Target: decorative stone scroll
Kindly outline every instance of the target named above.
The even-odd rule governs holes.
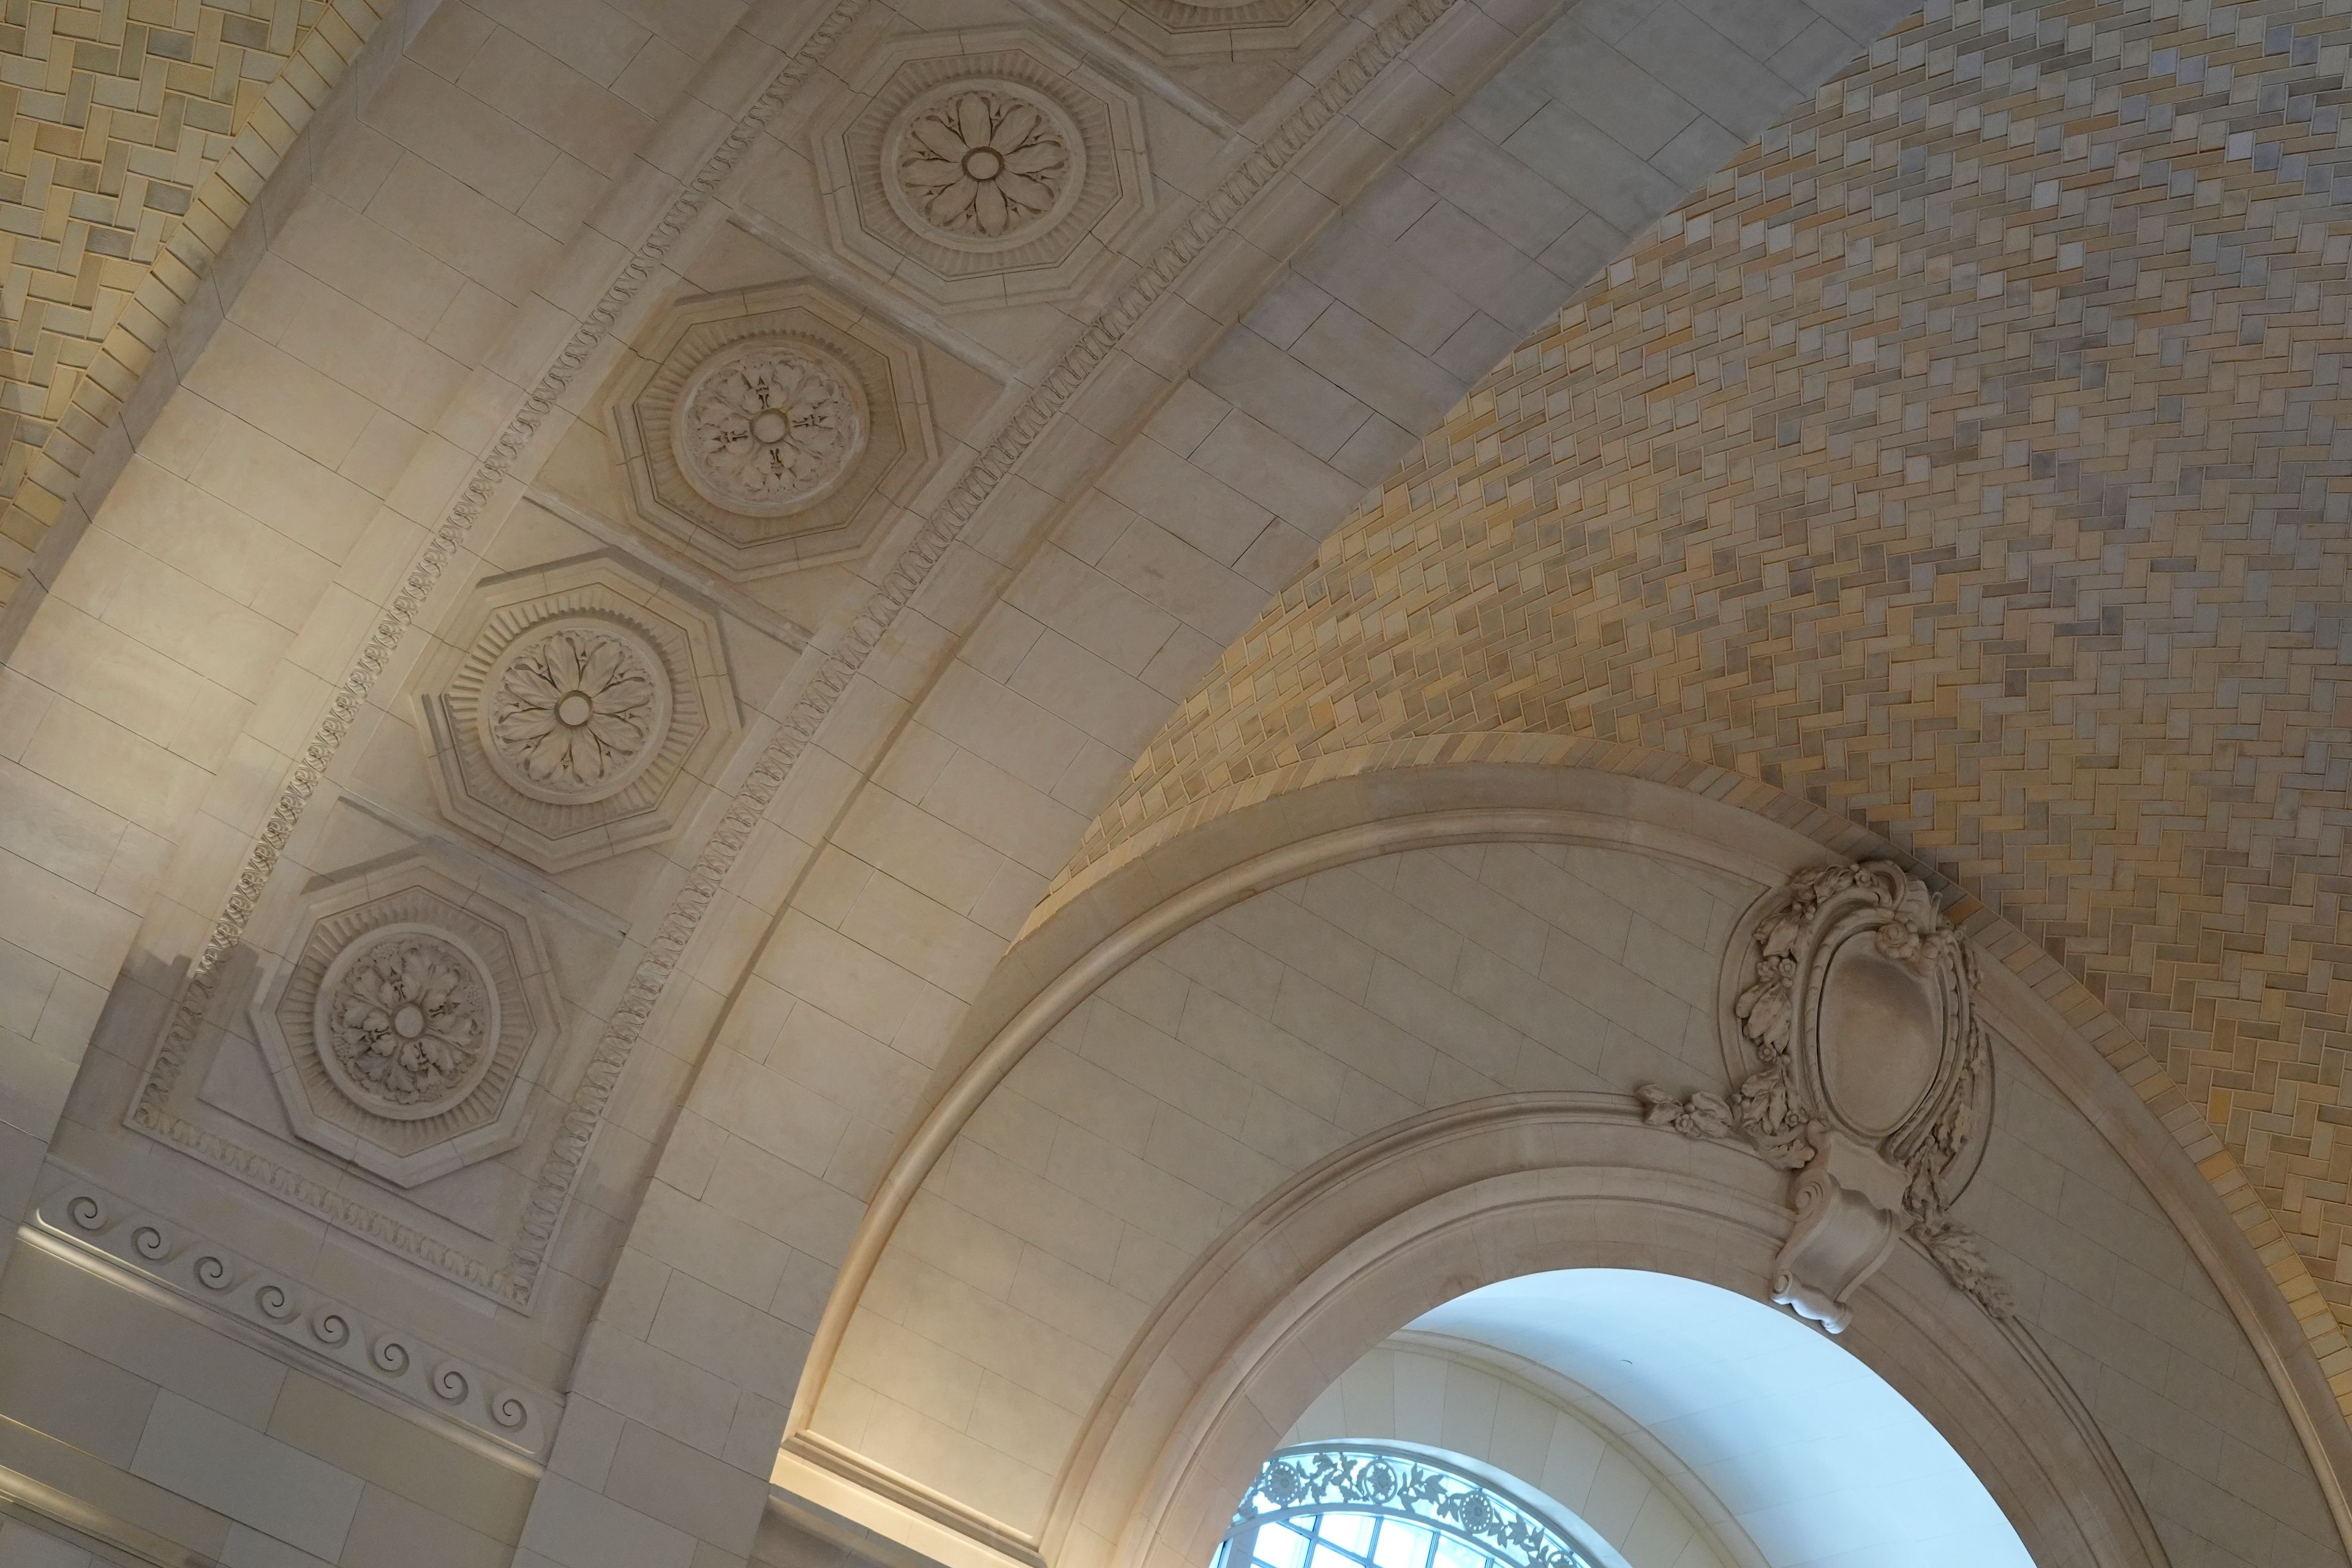
[[[412,1186],[499,1152],[520,1142],[532,1088],[562,1016],[534,921],[417,857],[326,889],[305,900],[281,957],[268,965],[249,1015],[294,1134],[400,1186]]]
[[[2008,1316],[2013,1305],[1969,1233],[1948,1218],[1948,1209],[1980,1162],[1992,1091],[1990,1050],[1971,1009],[1976,960],[1925,885],[1888,861],[1800,871],[1757,923],[1738,959],[1725,1046],[1737,1087],[1729,1099],[1702,1091],[1682,1099],[1654,1084],[1639,1089],[1648,1121],[1698,1138],[1745,1137],[1763,1157],[1793,1173],[1789,1197],[1799,1219],[1776,1264],[1775,1300],[1836,1333],[1851,1322],[1851,1300],[1907,1229],[1956,1284],[1996,1316]]]
[[[498,1373],[315,1292],[185,1228],[138,1208],[83,1178],[72,1175],[42,1200],[26,1232],[85,1262],[128,1274],[215,1328],[285,1352],[349,1388],[397,1395],[432,1424],[499,1453],[545,1460],[563,1402],[561,1394]]]
[[[879,319],[810,285],[781,285],[680,300],[653,320],[637,357],[625,363],[604,394],[606,419],[637,523],[730,578],[744,579],[855,554],[918,493],[939,458],[919,343]],[[973,190],[941,190],[932,199],[946,220],[977,223],[983,205]]]
[[[885,46],[857,76],[858,90],[821,134],[827,215],[837,249],[872,273],[949,308],[1066,298],[1084,290],[1155,202],[1145,154],[1141,101],[1119,82],[1041,32],[1019,27],[929,34]]]
[[[677,830],[737,730],[734,695],[716,616],[612,555],[600,554],[481,583],[447,630],[448,649],[420,670],[417,697],[431,780],[444,815],[546,871],[560,871],[667,837]]]

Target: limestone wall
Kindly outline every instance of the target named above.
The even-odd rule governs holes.
[[[1511,1091],[1716,1083],[1722,1076],[1717,987],[1731,924],[1761,887],[1740,876],[1623,850],[1493,844],[1379,857],[1261,892],[1175,937],[1108,982],[1026,1055],[971,1120],[908,1209],[864,1294],[816,1410],[812,1429],[914,1482],[1017,1528],[1033,1529],[1087,1416],[1129,1344],[1207,1246],[1285,1180],[1345,1142],[1417,1110]],[[2096,1131],[2011,1050],[2000,1050],[1990,1152],[1957,1213],[1984,1234],[2029,1325],[2099,1423],[2177,1563],[2335,1563],[2334,1529],[2306,1456],[2255,1352],[2177,1228]]]

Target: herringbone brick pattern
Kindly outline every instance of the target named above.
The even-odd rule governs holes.
[[[2138,1038],[2255,1183],[2339,1319],[2352,1323],[2352,599],[2351,162],[2342,119],[2352,37],[2347,3],[2224,6],[2177,0],[1995,6],[1943,0],[1739,156],[1474,393],[1238,644],[1149,749],[1060,881],[1066,892],[1142,832],[1335,755],[1410,752],[1416,738],[1497,732],[1586,738],[1713,766],[1796,794],[1904,846],[2036,940]]]
[[[0,603],[59,510],[95,441],[163,339],[163,332],[311,109],[375,24],[380,0],[0,0]]]

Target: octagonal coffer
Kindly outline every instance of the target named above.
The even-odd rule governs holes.
[[[674,835],[738,730],[737,703],[718,622],[709,612],[607,554],[483,582],[451,625],[444,651],[423,668],[417,689],[422,737],[437,800],[446,816],[547,871],[560,871]]]
[[[918,345],[896,329],[815,287],[797,283],[683,300],[657,317],[638,354],[625,363],[607,388],[604,420],[638,523],[730,578],[740,580],[855,555],[916,495],[939,465],[938,443]]]
[[[857,75],[857,89],[819,135],[827,218],[836,248],[868,271],[949,309],[1057,300],[1082,292],[1154,205],[1139,100],[1121,84],[1038,31],[1013,27],[923,35],[886,45]]]
[[[533,919],[419,855],[319,890],[302,902],[282,957],[268,966],[249,1016],[295,1135],[402,1187],[412,1186],[499,1153],[521,1142],[530,1097],[562,1024],[546,945]]]

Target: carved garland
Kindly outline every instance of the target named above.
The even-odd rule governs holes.
[[[245,1176],[340,1226],[516,1307],[529,1309],[551,1244],[622,1071],[664,989],[775,795],[823,723],[961,531],[1101,363],[1185,270],[1356,97],[1457,1],[1410,0],[1383,21],[1187,217],[1118,297],[1087,325],[932,512],[807,685],[736,793],[656,931],[587,1066],[528,1205],[521,1238],[509,1258],[494,1265],[373,1207],[363,1199],[239,1146],[172,1110],[169,1098],[278,857],[404,634],[513,465],[581,369],[725,177],[863,9],[866,0],[839,0],[805,37],[608,286],[476,469],[334,694],[327,714],[293,768],[173,1007],[128,1120],[131,1124]]]
[[[1754,931],[1748,972],[1733,1005],[1737,1086],[1729,1099],[1704,1090],[1681,1098],[1654,1084],[1640,1087],[1646,1121],[1699,1139],[1743,1138],[1771,1163],[1794,1172],[1790,1198],[1800,1217],[1778,1267],[1775,1297],[1835,1333],[1850,1321],[1850,1298],[1906,1230],[1952,1282],[1998,1319],[2012,1315],[2014,1298],[1985,1261],[1979,1240],[1948,1213],[1979,1161],[1990,1092],[1990,1053],[1970,1005],[1978,973],[1974,954],[1939,911],[1928,889],[1890,861],[1816,868],[1798,873]]]

